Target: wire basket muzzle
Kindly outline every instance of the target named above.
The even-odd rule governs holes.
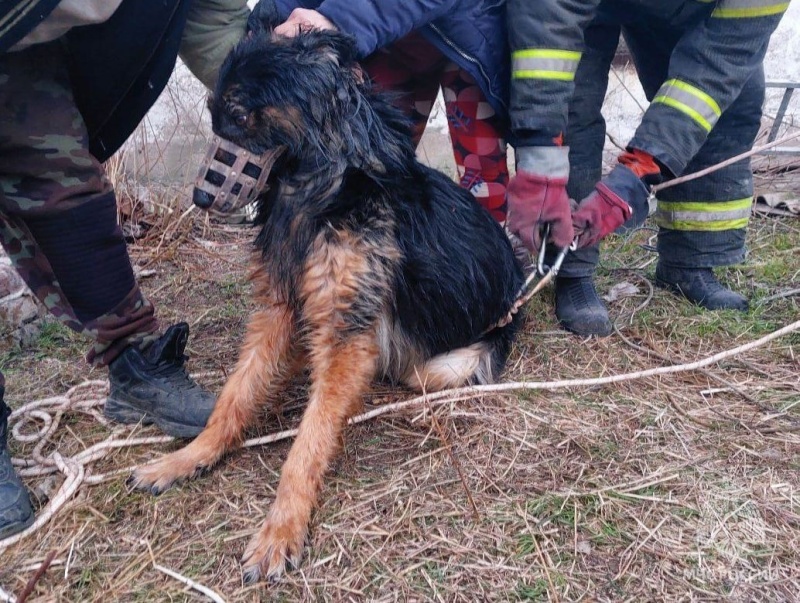
[[[271,150],[261,155],[256,155],[230,141],[214,136],[205,158],[200,168],[193,193],[193,203],[203,209],[225,214],[232,212],[251,203],[264,191],[271,167],[282,149]]]

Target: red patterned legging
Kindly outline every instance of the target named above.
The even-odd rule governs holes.
[[[398,95],[396,103],[409,115],[413,124],[414,143],[419,144],[440,87],[442,88],[453,151],[461,186],[469,190],[475,197],[499,222],[504,222],[506,215],[505,193],[509,177],[506,155],[506,146],[501,133],[500,121],[490,104],[484,99],[482,91],[470,74],[448,59],[418,33],[412,33],[390,46],[375,53],[362,62],[362,66],[379,88],[391,91]]]

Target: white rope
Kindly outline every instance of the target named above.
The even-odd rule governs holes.
[[[107,439],[88,447],[70,457],[65,457],[56,450],[46,455],[43,451],[58,427],[61,417],[69,411],[77,410],[92,413],[94,408],[103,404],[108,392],[108,382],[95,380],[85,382],[72,388],[64,395],[33,401],[12,412],[8,421],[16,421],[10,432],[13,438],[22,442],[31,443],[39,439],[28,459],[11,459],[22,477],[40,476],[60,472],[65,476],[64,482],[32,526],[20,533],[0,541],[0,552],[36,532],[64,507],[82,485],[95,485],[131,472],[135,466],[116,469],[104,474],[91,475],[89,465],[101,459],[116,448],[168,443],[175,439],[169,436],[130,438],[136,427],[116,426]],[[517,382],[459,388],[432,393],[376,408],[352,418],[349,424],[357,424],[391,412],[396,412],[415,406],[440,404],[469,399],[482,394],[522,390],[547,390],[604,385],[654,376],[696,370],[762,346],[771,341],[794,331],[800,330],[799,320],[756,340],[693,362],[604,377],[543,382]],[[298,430],[291,429],[248,440],[242,446],[249,447],[262,445],[294,437]],[[44,424],[33,435],[22,428],[37,420]]]

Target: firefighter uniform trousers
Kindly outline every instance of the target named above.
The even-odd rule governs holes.
[[[570,100],[565,140],[570,149],[571,170],[568,192],[576,201],[585,198],[602,176],[602,156],[606,127],[601,111],[620,34],[624,36],[633,58],[636,70],[650,105],[629,146],[650,152],[676,176],[696,172],[751,149],[760,126],[764,93],[763,58],[770,35],[789,3],[772,0],[720,0],[716,2],[669,2],[670,9],[634,0],[603,0],[584,32],[584,52],[558,50],[528,51],[546,56],[547,70],[528,71],[538,78],[567,80],[574,77],[574,94]],[[745,258],[745,237],[753,195],[753,177],[749,159],[745,159],[697,179],[659,192],[655,221],[659,227],[658,248],[662,265],[679,268],[708,268],[739,263]],[[591,276],[600,255],[596,246],[570,253],[561,270],[561,277]],[[728,48],[728,41],[739,36],[744,29],[750,31],[750,40],[761,39],[760,46],[745,53],[735,47]],[[705,53],[704,61],[718,52],[719,65],[705,65],[705,72],[697,72],[697,53]],[[714,97],[721,98],[719,91],[741,88],[722,111]]]

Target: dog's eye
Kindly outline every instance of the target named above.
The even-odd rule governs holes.
[[[234,116],[234,120],[237,125],[240,126],[245,126],[247,123],[248,119],[248,115],[245,113],[239,113]]]

